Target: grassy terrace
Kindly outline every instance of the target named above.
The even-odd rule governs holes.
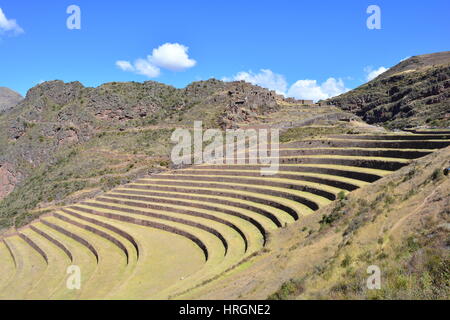
[[[363,134],[347,135],[331,135],[330,138],[346,139],[369,140],[382,140],[386,141],[401,140],[442,140],[440,139],[446,140],[450,139],[450,131],[446,134],[433,134],[431,130],[429,133],[420,135],[410,134],[397,134],[393,133],[372,135]]]
[[[99,257],[98,262],[89,282],[85,287],[79,298],[83,299],[94,296],[104,296],[118,284],[122,279],[123,274],[126,269],[126,258],[122,251],[114,244],[110,241],[92,232],[68,222],[62,220],[51,216],[44,219],[62,228],[77,234],[91,244],[95,249]]]
[[[410,159],[379,157],[358,156],[324,155],[309,155],[307,156],[299,155],[293,156],[281,156],[277,158],[273,157],[268,157],[264,159],[275,163],[278,161],[280,165],[296,163],[311,164],[319,164],[342,165],[349,166],[364,167],[385,170],[396,170],[406,165],[410,162]],[[258,164],[258,160],[256,159],[237,158],[239,164]]]
[[[374,140],[357,138],[353,139],[341,138],[322,138],[318,139],[301,140],[288,143],[284,145],[289,148],[296,147],[326,146],[331,147],[345,147],[380,148],[410,149],[432,149],[443,148],[450,145],[450,139],[418,140],[378,140]]]
[[[220,182],[233,183],[236,186],[257,184],[259,186],[268,186],[286,188],[311,193],[311,194],[325,198],[329,200],[335,200],[337,195],[342,189],[337,188],[318,183],[305,181],[300,181],[278,177],[262,176],[251,176],[239,175],[235,177],[227,175],[216,174],[192,175],[186,174],[170,175],[166,174],[157,176],[158,180],[160,178],[162,179],[155,181],[180,181],[180,180],[188,182],[190,181],[201,182],[205,181],[208,185],[209,182]]]
[[[246,214],[251,214],[256,218],[262,219],[272,227],[269,228],[281,227],[286,222],[285,217],[288,216],[288,222],[292,219],[283,211],[275,207],[246,200],[223,196],[213,196],[198,194],[186,193],[171,191],[166,191],[162,193],[155,191],[148,190],[136,191],[135,189],[119,188],[112,192],[108,193],[108,195],[122,198],[147,197],[160,197],[163,204],[168,199],[178,201],[182,201],[188,204],[206,204],[211,206],[218,205],[223,208],[224,205],[230,210],[242,212]]]
[[[306,147],[298,148],[281,145],[282,146],[278,149],[281,151],[291,151],[306,152],[312,150],[319,151],[341,151],[342,149],[342,152],[355,150],[358,151],[374,152],[379,151],[379,152],[388,151],[392,151],[392,149],[388,148],[370,148],[370,149],[362,147],[334,147],[314,148],[310,148]],[[428,152],[430,153],[435,151],[437,149],[424,149],[404,148],[399,148],[395,150],[409,152],[414,152],[418,151],[423,152]]]
[[[186,278],[200,269],[205,265],[205,261],[203,253],[192,241],[184,237],[149,227],[92,214],[74,210],[71,210],[82,216],[95,219],[116,227],[125,232],[131,235],[138,245],[139,249],[139,256],[134,264],[130,266],[130,272],[123,276],[123,281],[114,289],[109,292],[105,297],[115,299],[149,296],[172,284],[182,278]],[[96,297],[95,292],[90,298]],[[166,245],[170,242],[170,246]]]
[[[341,159],[358,160],[362,159],[375,160],[382,160],[386,161],[399,162],[408,163],[408,159],[404,159],[400,157],[383,157],[375,156],[371,157],[363,156],[365,157],[348,155],[325,154],[301,155],[294,154],[292,155],[287,155],[278,157],[282,160],[291,159],[315,158],[318,159],[324,158],[325,159]],[[245,162],[252,161],[257,164],[258,160],[259,159],[255,158],[239,157],[235,159],[238,161]],[[271,157],[266,157],[269,159],[274,159]]]
[[[288,220],[290,215],[292,221],[297,219],[299,215],[313,212],[312,209],[305,205],[284,196],[290,196],[298,199],[302,198],[300,194],[279,188],[277,190],[274,188],[269,188],[249,186],[242,186],[242,189],[232,189],[233,184],[225,184],[215,183],[215,187],[201,187],[194,182],[190,185],[183,185],[179,186],[175,185],[165,184],[163,180],[160,184],[134,183],[129,185],[131,188],[143,190],[156,190],[160,191],[171,190],[186,192],[196,194],[204,194],[216,196],[219,195],[223,195],[265,204],[281,208],[285,213],[285,219]]]
[[[377,169],[360,167],[345,165],[319,164],[283,164],[279,166],[280,170],[292,171],[311,172],[327,172],[331,171],[335,174],[341,172],[348,175],[353,172],[358,173],[372,175],[378,177],[378,178],[385,175],[390,173],[392,171]],[[265,165],[240,164],[218,165],[203,164],[189,169],[214,169],[221,170],[234,169],[232,170],[250,169],[254,168],[258,170]]]
[[[170,233],[183,236],[193,241],[204,253],[204,259],[209,260],[211,256],[207,245],[202,237],[206,237],[207,241],[212,241],[216,244],[217,242],[217,248],[222,248],[220,256],[225,254],[225,242],[222,236],[212,229],[207,229],[203,230],[184,223],[184,221],[173,221],[168,217],[155,213],[133,210],[129,208],[116,208],[117,210],[109,208],[104,208],[101,203],[92,201],[90,202],[70,207],[70,210],[77,213],[85,213],[97,216],[105,217],[114,220],[123,221],[137,225],[149,227],[162,230]],[[192,230],[197,230],[198,229],[202,231],[192,233]]]
[[[132,202],[128,200],[127,204],[117,203],[112,204],[107,202],[97,200],[88,202],[82,205],[71,207],[74,210],[85,208],[96,211],[119,212],[124,215],[139,216],[143,216],[149,220],[153,220],[177,227],[181,229],[196,235],[198,231],[192,232],[198,228],[201,233],[205,232],[218,239],[223,247],[224,255],[232,254],[234,249],[238,252],[245,252],[245,245],[243,237],[231,226],[236,226],[231,223],[227,225],[208,218],[197,216],[192,216],[166,210],[155,210],[133,205],[140,202],[136,201]]]
[[[10,249],[15,262],[16,270],[15,275],[3,289],[0,293],[0,299],[25,299],[30,291],[37,285],[38,285],[41,278],[46,272],[47,264],[42,256],[17,234],[13,235],[4,240]]]
[[[60,232],[45,224],[40,221],[38,221],[31,224],[35,229],[45,233],[47,235],[58,242],[63,244],[71,254],[73,258],[71,264],[79,266],[81,268],[83,275],[81,279],[81,285],[83,289],[81,292],[83,292],[85,288],[89,286],[90,279],[97,268],[97,260],[90,250],[72,238]],[[42,298],[57,299],[75,299],[80,297],[80,291],[69,290],[63,285],[57,288],[49,297],[45,297],[42,294]]]
[[[272,231],[307,215],[354,190],[365,186],[408,164],[414,159],[424,156],[450,143],[445,135],[388,134],[384,135],[351,135],[296,141],[281,146],[279,171],[273,176],[262,176],[260,169],[266,165],[248,164],[198,165],[145,177],[121,186],[87,201],[56,209],[34,221],[26,227],[6,234],[0,242],[0,298],[50,299],[137,298],[177,298],[190,290],[226,274],[257,253],[266,245]],[[79,291],[66,289],[66,267],[73,264],[81,267],[83,288]]]
[[[423,135],[421,134],[444,134],[442,135],[450,134],[450,129],[433,129],[429,128],[431,129],[418,129],[420,130],[414,129],[410,129],[404,130],[415,134]]]
[[[51,297],[55,291],[60,290],[60,287],[65,286],[66,270],[71,263],[70,259],[66,253],[45,238],[28,227],[20,230],[20,232],[34,242],[38,247],[42,249],[48,259],[47,263],[48,265],[44,274],[35,287],[27,293],[26,299],[38,299],[43,296],[47,297]]]
[[[281,156],[298,155],[324,155],[361,156],[378,157],[399,158],[412,159],[424,156],[433,152],[435,149],[397,149],[375,148],[368,149],[366,148],[340,148],[336,147],[324,148],[282,148],[278,149]]]
[[[256,204],[262,204],[257,208],[262,208],[268,211],[272,208],[278,209],[276,214],[279,220],[282,221],[282,224],[294,221],[293,215],[296,215],[296,209],[299,210],[311,211],[308,207],[287,199],[275,196],[265,195],[255,192],[229,190],[225,189],[215,189],[185,186],[181,187],[152,185],[146,184],[131,184],[126,186],[131,190],[143,195],[146,192],[166,193],[174,191],[177,197],[179,193],[191,196],[203,195],[214,198],[221,197],[231,198],[235,202],[239,204],[241,203],[255,207],[257,207]],[[294,208],[293,210],[290,206]]]
[[[236,263],[240,258],[239,252],[243,253],[243,245],[232,247],[226,252],[223,242],[215,235],[205,230],[178,222],[169,222],[170,225],[195,235],[203,242],[208,250],[208,260],[206,261],[205,268],[217,271],[221,266]],[[114,215],[114,217],[123,216],[133,217],[136,214],[125,212],[126,207],[123,206],[118,210],[95,208],[95,210],[98,214],[105,213]],[[151,218],[143,215],[138,218],[143,222],[147,221],[165,223],[169,223],[164,219]],[[190,266],[192,257],[185,256],[184,261],[180,261],[181,265],[176,267],[181,267],[186,264]],[[227,238],[233,245],[235,241],[241,242],[236,235],[233,240],[229,237]],[[202,259],[193,261],[194,265],[205,261],[203,256]],[[91,207],[87,205],[79,206],[90,210]],[[158,249],[167,249],[167,244],[160,247]],[[147,248],[149,250],[153,250],[157,249],[152,246]],[[147,232],[152,233],[152,229],[149,228]],[[149,279],[149,281],[154,281],[157,279]],[[152,264],[156,263],[158,261],[153,261]],[[151,268],[151,264],[147,267]],[[79,212],[81,210],[74,210]],[[174,266],[170,266],[172,269]]]
[[[325,185],[334,186],[338,188],[348,190],[350,191],[368,184],[365,182],[360,180],[327,174],[289,171],[279,170],[277,174],[272,177],[276,177],[297,181],[309,181],[316,182],[320,185]],[[232,169],[206,169],[195,167],[193,168],[174,171],[171,174],[178,175],[195,175],[200,176],[207,175],[205,176],[213,175],[249,177],[261,177],[261,170],[245,169],[236,170]]]
[[[13,256],[12,256],[7,244],[3,241],[1,241],[0,244],[0,260],[2,264],[2,271],[0,274],[0,292],[2,291],[5,286],[9,283],[14,276],[16,272],[16,264]]]
[[[264,233],[258,232],[259,229],[253,224],[246,219],[230,215],[219,211],[200,208],[195,208],[187,209],[185,205],[180,205],[168,203],[161,204],[159,201],[152,201],[147,199],[143,200],[139,199],[128,200],[107,196],[105,197],[97,198],[98,201],[108,205],[126,205],[134,208],[132,209],[140,208],[159,209],[164,208],[164,211],[173,214],[173,218],[187,219],[194,222],[198,222],[198,218],[204,219],[205,224],[211,222],[211,227],[218,224],[221,229],[226,226],[238,233],[245,246],[244,251],[252,251],[259,247],[263,242]],[[225,231],[229,233],[230,229]]]

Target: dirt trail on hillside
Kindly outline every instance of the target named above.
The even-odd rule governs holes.
[[[397,221],[392,227],[386,235],[386,241],[382,244],[381,249],[385,248],[386,244],[389,243],[389,239],[394,232],[401,226],[405,223],[408,218],[416,214],[421,210],[422,210],[424,206],[428,203],[429,199],[435,195],[440,188],[440,186],[437,188],[423,200],[417,208],[410,213],[404,216]]]

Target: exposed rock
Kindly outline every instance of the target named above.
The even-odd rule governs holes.
[[[58,161],[58,152],[73,147],[80,147],[93,137],[106,131],[123,131],[156,124],[178,125],[185,121],[184,125],[190,125],[193,120],[205,120],[205,114],[212,114],[205,126],[229,128],[236,127],[238,123],[247,122],[257,116],[278,109],[277,99],[281,98],[273,92],[244,82],[227,82],[212,80],[195,82],[182,89],[152,81],[142,83],[130,82],[121,83],[115,82],[107,83],[95,88],[86,88],[79,82],[65,83],[61,81],[51,81],[40,84],[29,90],[26,96],[17,107],[4,112],[0,118],[0,162],[11,165],[2,169],[2,188],[1,192],[4,196],[30,175],[34,169],[43,164],[52,164]],[[12,168],[24,174],[16,176]]]
[[[8,88],[2,87],[0,87],[0,113],[1,113],[10,109],[14,107],[23,99],[21,95],[18,93]]]
[[[63,131],[61,130],[58,134],[58,145],[70,144],[77,143],[79,140],[78,135],[76,130],[72,128],[70,128],[68,129]]]
[[[14,188],[18,181],[19,180],[17,175],[14,171],[14,170],[11,164],[7,163],[2,163],[4,164],[0,164],[0,200],[2,199],[14,190]]]
[[[379,123],[385,123],[388,127],[401,129],[405,127],[420,126],[426,125],[444,127],[450,125],[450,121],[446,116],[450,111],[450,52],[442,52],[434,54],[412,57],[391,68],[375,79],[355,89],[337,97],[331,98],[327,102],[357,115],[370,124]]]

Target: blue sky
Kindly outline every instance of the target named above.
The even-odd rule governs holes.
[[[344,90],[356,87],[367,81],[368,74],[395,65],[402,59],[413,55],[450,50],[450,0],[409,1],[404,0],[388,1],[373,0],[369,1],[298,1],[239,0],[145,1],[139,0],[117,1],[90,0],[52,1],[0,0],[0,85],[14,89],[24,95],[28,89],[43,81],[58,79],[66,81],[80,81],[86,86],[97,86],[105,82],[154,80],[180,87],[197,80],[205,80],[212,77],[219,79],[244,79],[294,96],[315,99],[340,93]],[[368,5],[377,4],[381,10],[381,30],[369,30],[366,25]],[[81,10],[81,30],[69,30],[65,24],[69,15],[65,12],[69,5],[77,5]]]

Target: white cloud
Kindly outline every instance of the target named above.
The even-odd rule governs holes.
[[[3,33],[9,33],[13,35],[17,35],[22,33],[25,31],[17,24],[16,20],[12,19],[7,19],[1,7],[0,9],[0,34]]]
[[[196,65],[196,61],[189,58],[188,53],[189,48],[183,45],[176,43],[165,43],[152,51],[152,55],[148,56],[148,60],[153,64],[158,67],[163,68],[174,71],[182,71],[186,69],[190,68]]]
[[[127,61],[122,60],[116,61],[116,66],[120,68],[122,70],[128,72],[134,72],[134,73],[146,76],[150,78],[158,77],[160,74],[160,69],[151,64],[148,60],[144,59],[137,59],[134,64],[134,65]]]
[[[372,66],[368,66],[364,68],[364,70],[366,73],[366,80],[369,81],[370,81],[374,79],[381,74],[388,70],[390,68],[386,68],[382,66],[377,69],[373,69],[373,67]]]
[[[160,68],[176,71],[183,71],[196,65],[196,61],[188,57],[188,47],[177,43],[165,43],[152,51],[152,55],[147,56],[145,59],[139,58],[133,64],[129,61],[123,60],[116,61],[116,66],[122,70],[128,72],[132,72],[152,78],[159,76],[161,72]]]
[[[247,72],[240,72],[231,78],[223,78],[224,81],[241,81],[241,80],[275,91],[279,94],[285,94],[287,89],[288,84],[283,75],[277,74],[268,69],[261,69],[259,73],[256,74],[251,71]]]
[[[316,101],[330,98],[339,95],[348,91],[349,89],[346,88],[343,80],[331,77],[321,84],[318,84],[317,80],[299,80],[294,83],[289,89],[287,96],[296,98],[297,99],[308,99]]]
[[[134,65],[135,71],[138,74],[146,76],[150,78],[157,77],[160,75],[160,69],[157,67],[151,64],[148,60],[142,59],[137,59]]]
[[[316,80],[299,80],[290,86],[283,75],[274,73],[274,72],[268,69],[261,69],[259,73],[247,72],[240,72],[232,77],[226,77],[221,80],[226,81],[238,81],[242,80],[271,90],[275,90],[278,94],[299,99],[309,99],[317,101],[317,100],[326,99],[343,93],[349,90],[345,86],[344,81],[341,79],[330,78],[321,84],[318,84]]]
[[[346,88],[343,80],[339,78],[340,79],[336,79],[332,77],[329,77],[323,84],[322,82],[321,88],[324,93],[328,95],[328,97],[333,97],[349,91],[351,89]]]
[[[128,61],[118,60],[120,61],[116,61],[116,66],[118,66],[121,70],[126,71],[130,71],[130,72],[135,70],[135,69],[132,64]]]

